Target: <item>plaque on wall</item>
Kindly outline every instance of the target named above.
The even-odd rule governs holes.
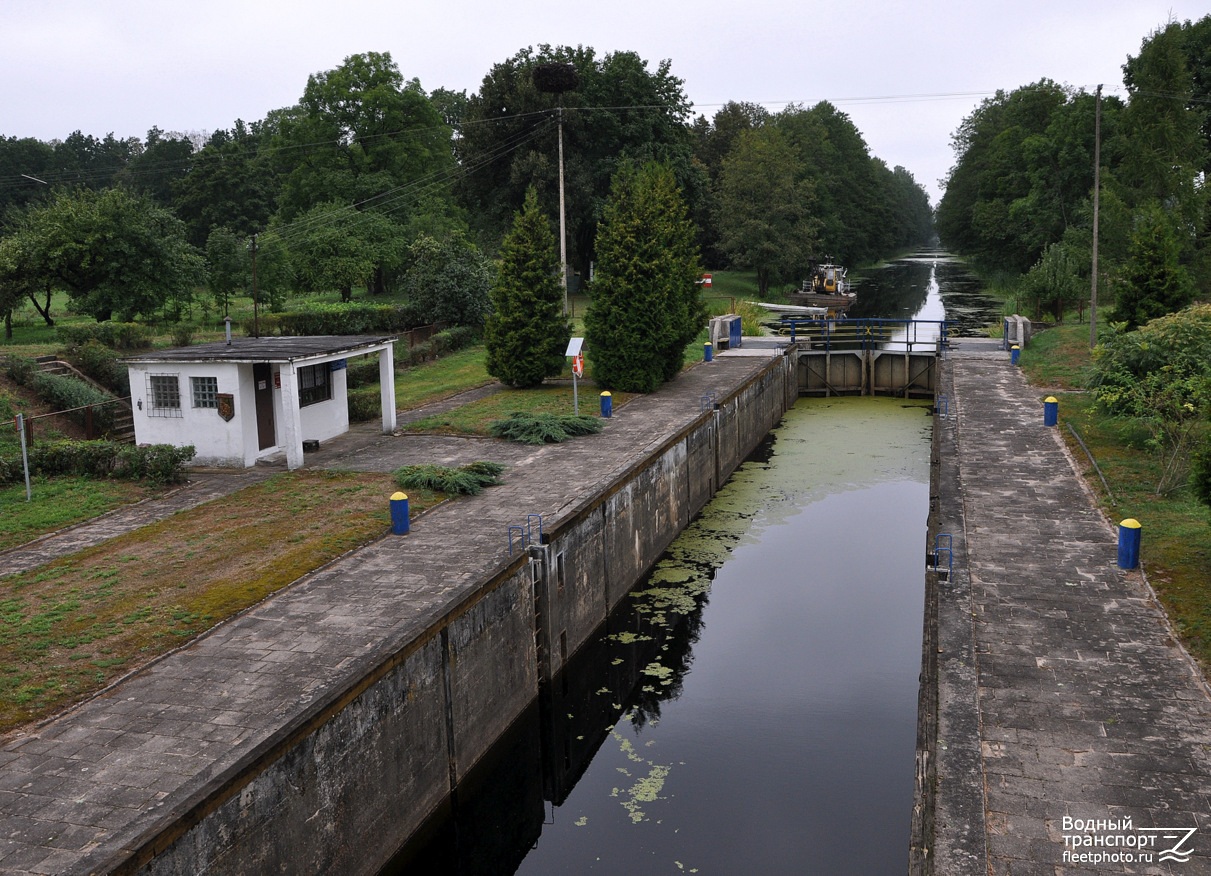
[[[220,417],[226,421],[232,420],[235,414],[234,401],[234,395],[230,393],[216,393],[217,411]]]

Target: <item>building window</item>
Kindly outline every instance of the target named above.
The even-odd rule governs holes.
[[[302,407],[328,400],[332,398],[332,383],[328,363],[301,367],[298,371],[299,381],[299,403]]]
[[[217,377],[191,377],[192,401],[194,408],[217,408]]]
[[[148,402],[148,415],[155,417],[182,417],[178,375],[174,374],[153,374],[148,376],[147,398]]]

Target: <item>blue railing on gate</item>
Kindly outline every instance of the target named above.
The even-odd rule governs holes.
[[[815,348],[821,348],[826,351],[859,349],[900,350],[911,352],[927,348],[944,349],[949,346],[948,321],[879,318],[833,319],[808,319],[787,315],[781,319],[784,332],[789,330],[791,342],[798,342],[801,336]]]

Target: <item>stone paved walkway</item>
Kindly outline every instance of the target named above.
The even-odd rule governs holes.
[[[1041,392],[1029,386],[1005,354],[960,347],[950,359],[954,460],[959,485],[955,555],[966,559],[942,597],[952,602],[942,609],[943,688],[938,760],[940,806],[935,866],[938,875],[1025,876],[1084,873],[1211,874],[1211,703],[1204,680],[1175,639],[1142,573],[1117,569],[1117,530],[1096,510],[1055,429],[1043,426]],[[981,795],[985,824],[964,823],[963,795]],[[978,751],[963,734],[965,708],[978,709]],[[1145,521],[1143,558],[1146,566],[1148,529]]]
[[[507,461],[503,485],[436,507],[415,521],[408,537],[387,536],[342,558],[54,720],[0,743],[0,874],[78,874],[109,871],[130,850],[176,821],[215,781],[244,768],[270,746],[283,727],[296,726],[320,713],[329,699],[414,638],[472,586],[507,564],[508,527],[538,513],[550,524],[574,512],[635,462],[699,416],[703,395],[726,395],[766,366],[767,358],[724,358],[690,369],[659,391],[621,407],[602,433],[559,445],[531,448],[496,441],[368,435],[325,463],[388,471],[420,454]]]

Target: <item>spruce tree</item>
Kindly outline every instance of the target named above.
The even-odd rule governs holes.
[[[647,393],[677,375],[683,365],[685,349],[700,331],[706,319],[697,283],[701,273],[694,226],[670,168],[652,161],[641,167],[626,167],[616,175],[597,235],[597,270],[591,286],[591,302],[585,318],[586,342],[596,382],[605,388]]]
[[[1158,203],[1151,202],[1138,211],[1129,247],[1127,260],[1120,272],[1120,282],[1114,314],[1116,320],[1126,322],[1129,329],[1135,329],[1151,320],[1179,310],[1191,302],[1195,290],[1186,268],[1180,262],[1182,243],[1174,218]]]
[[[558,280],[555,241],[548,220],[540,211],[536,191],[531,187],[527,192],[522,210],[514,216],[513,226],[501,243],[499,271],[491,292],[494,308],[485,325],[486,370],[509,386],[524,388],[537,386],[547,377],[557,376],[562,371],[571,327],[563,313],[562,288]]]

